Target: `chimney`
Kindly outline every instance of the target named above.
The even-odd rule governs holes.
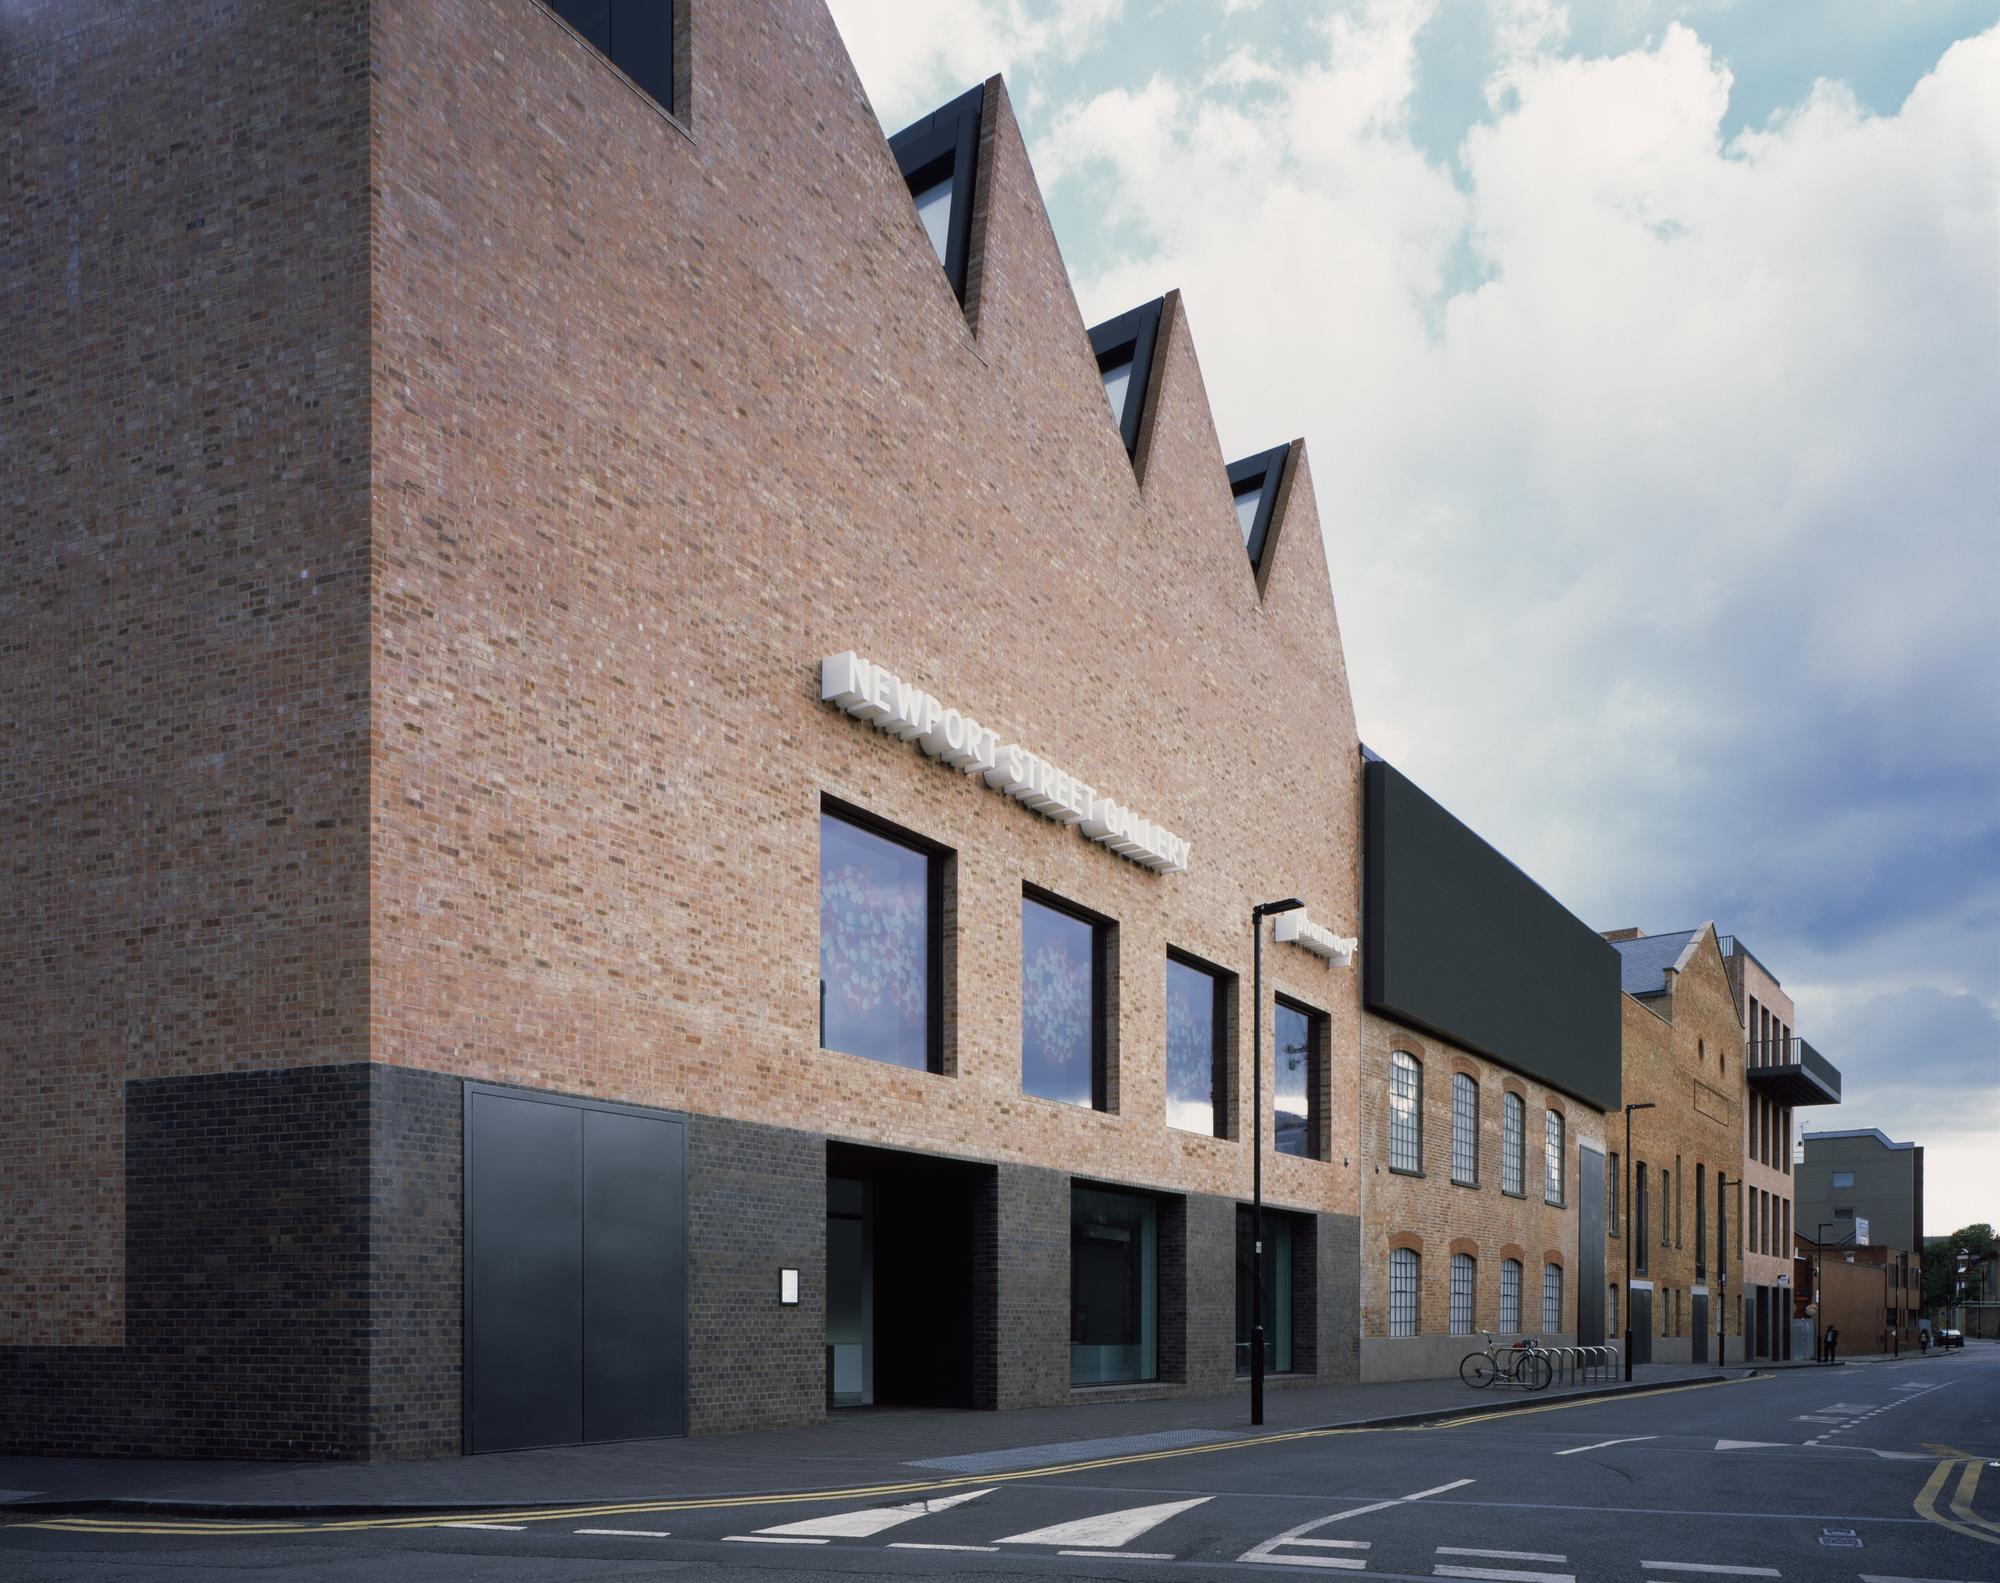
[[[1613,943],[1641,938],[1644,934],[1643,930],[1637,927],[1628,927],[1604,932],[1602,937],[1607,941]]]

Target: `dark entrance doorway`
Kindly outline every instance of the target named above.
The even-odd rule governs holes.
[[[827,1313],[828,1402],[833,1406],[974,1407],[978,1280],[973,1250],[981,1244],[979,1219],[993,1214],[994,1167],[907,1152],[833,1142],[828,1144]]]
[[[1632,1362],[1635,1366],[1652,1362],[1653,1347],[1653,1292],[1650,1288],[1634,1285],[1629,1292],[1630,1322],[1632,1333]]]
[[[686,1426],[685,1121],[664,1113],[468,1083],[465,1092],[465,1448],[470,1452],[681,1435]]]
[[[1693,1329],[1693,1362],[1704,1363],[1709,1360],[1709,1339],[1708,1332],[1709,1310],[1709,1297],[1706,1292],[1697,1290],[1691,1296],[1690,1304]]]

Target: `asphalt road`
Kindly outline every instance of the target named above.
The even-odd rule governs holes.
[[[1303,1434],[1264,1442],[1137,1455],[1051,1472],[956,1478],[887,1495],[578,1511],[556,1517],[349,1524],[179,1527],[151,1520],[71,1521],[0,1528],[0,1579],[146,1580],[243,1575],[426,1580],[726,1578],[778,1583],[795,1578],[932,1576],[1168,1579],[1223,1571],[1247,1578],[1310,1575],[1481,1583],[2000,1583],[2000,1345],[1943,1358],[1803,1371],[1596,1403],[1548,1406],[1449,1427]]]

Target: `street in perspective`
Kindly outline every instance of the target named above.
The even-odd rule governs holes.
[[[1517,1583],[2000,1583],[2000,0],[0,0],[0,1580],[1319,1575]]]

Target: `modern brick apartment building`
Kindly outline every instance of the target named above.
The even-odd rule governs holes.
[[[1362,1199],[1361,1364],[1364,1378],[1391,1379],[1453,1374],[1483,1333],[1537,1336],[1551,1345],[1604,1341],[1606,1112],[1621,1105],[1618,957],[1600,937],[1391,766],[1370,754],[1364,781],[1366,841],[1360,1084]]]
[[[1743,1326],[1731,1289],[1742,1289],[1741,1055],[1743,1028],[1714,927],[1706,924],[1695,930],[1654,937],[1626,928],[1607,935],[1619,952],[1622,984],[1624,1104],[1651,1106],[1631,1113],[1629,1145],[1623,1116],[1612,1118],[1612,1201],[1609,1207],[1610,1330],[1620,1338],[1629,1326],[1635,1363],[1716,1361],[1715,1334],[1742,1337]],[[1740,1338],[1730,1355],[1741,1362]]]
[[[1735,936],[1721,936],[1719,941],[1745,1030],[1742,1076],[1745,1102],[1742,1170],[1745,1187],[1743,1295],[1748,1309],[1744,1342],[1750,1358],[1782,1360],[1798,1350],[1791,1320],[1797,1299],[1792,1280],[1795,1217],[1793,1108],[1840,1103],[1841,1074],[1795,1032],[1795,1008],[1775,976]]]
[[[1264,1138],[1270,1365],[1300,1381],[1357,1374],[1359,974],[1361,762],[1304,445],[1230,463],[1218,450],[1187,311],[1173,294],[1087,332],[998,79],[888,142],[817,0],[594,7],[507,0],[27,0],[0,17],[15,263],[38,305],[5,325],[5,736],[0,942],[0,1441],[17,1450],[377,1457],[802,1423],[843,1402],[1009,1405],[1228,1388],[1245,1359],[1251,1137]],[[1560,1106],[1574,1163],[1601,1092],[1450,1046],[1426,1058],[1478,1067],[1486,1133],[1511,1082],[1527,1104],[1530,1156]],[[1548,1252],[1583,1257],[1532,1167],[1524,1209],[1479,1220],[1482,1259],[1519,1245],[1532,1302]],[[1285,1051],[1252,1113],[1252,904],[1300,897],[1310,922],[1264,948],[1264,1024]]]

